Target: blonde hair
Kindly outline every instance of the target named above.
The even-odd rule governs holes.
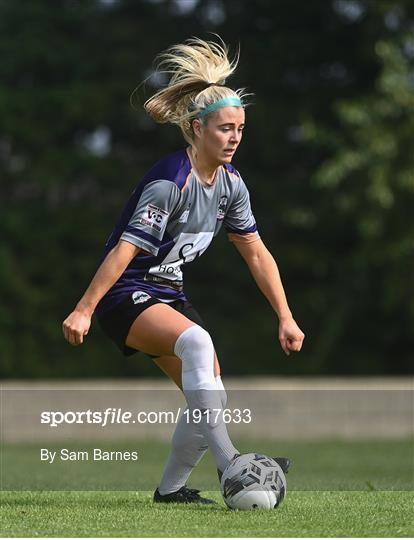
[[[148,114],[158,123],[171,123],[179,126],[186,141],[191,144],[193,140],[192,120],[207,106],[224,98],[235,97],[241,100],[247,96],[243,89],[234,90],[225,86],[226,79],[233,74],[237,66],[239,58],[239,53],[230,61],[228,57],[228,48],[220,38],[221,43],[210,41],[205,41],[198,38],[191,38],[183,44],[178,44],[171,47],[157,57],[157,69],[165,73],[172,74],[168,86],[160,90],[145,102],[144,107]]]

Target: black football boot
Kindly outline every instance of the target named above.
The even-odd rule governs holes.
[[[162,495],[159,492],[158,488],[155,490],[153,500],[156,503],[180,503],[187,504],[191,503],[202,504],[217,504],[216,501],[206,498],[199,496],[200,490],[188,488],[185,485],[178,490],[174,492],[168,494]]]

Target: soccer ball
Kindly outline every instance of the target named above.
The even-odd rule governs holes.
[[[234,459],[228,466],[223,473],[221,480],[221,491],[225,502],[229,508],[237,510],[263,509],[268,510],[278,507],[283,500],[286,493],[287,487],[286,478],[279,464],[272,458],[256,453],[250,453],[241,455]]]

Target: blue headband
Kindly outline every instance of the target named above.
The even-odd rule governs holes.
[[[198,114],[197,118],[201,118],[221,108],[229,106],[244,107],[239,97],[228,97],[217,101],[211,104],[206,107]]]

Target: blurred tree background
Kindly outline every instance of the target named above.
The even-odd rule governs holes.
[[[241,43],[240,67],[229,85],[246,87],[255,94],[247,113],[247,129],[234,163],[248,184],[261,236],[278,262],[294,316],[307,335],[302,354],[287,358],[278,345],[276,319],[223,232],[203,258],[186,268],[186,293],[206,320],[215,341],[224,374],[400,374],[412,371],[414,340],[414,3],[410,0],[106,0],[0,1],[0,377],[154,376],[158,370],[144,355],[123,358],[94,325],[85,345],[74,350],[62,339],[61,323],[74,306],[96,270],[102,247],[132,189],[150,166],[167,153],[185,145],[176,128],[156,125],[140,109],[134,112],[128,100],[133,89],[152,73],[155,54],[193,35],[206,38],[214,31],[235,49]],[[165,80],[155,75],[137,93],[141,104]]]

